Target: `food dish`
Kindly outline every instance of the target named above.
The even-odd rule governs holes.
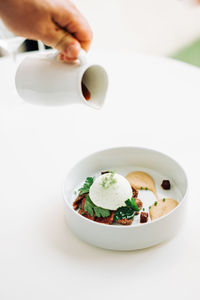
[[[153,178],[148,174],[144,172],[138,171],[131,172],[125,177],[112,171],[103,171],[97,178],[93,177],[87,177],[82,187],[78,191],[78,195],[73,203],[73,208],[84,217],[97,222],[110,225],[114,224],[131,225],[136,215],[140,215],[140,223],[143,224],[151,220],[154,220],[165,215],[175,208],[178,204],[178,201],[165,197],[159,200],[156,189],[156,186]],[[152,193],[155,198],[149,207],[145,209],[146,197],[148,192]],[[165,189],[169,190],[171,186],[170,180],[163,180],[161,186]],[[144,191],[142,202],[138,197],[139,191]]]
[[[161,242],[175,235],[180,228],[184,220],[185,202],[187,198],[188,186],[186,174],[179,164],[169,157],[159,152],[143,148],[129,147],[115,148],[109,149],[95,153],[87,157],[75,165],[73,169],[69,172],[64,185],[64,197],[66,221],[76,235],[93,245],[109,249],[120,250],[128,250],[139,249],[151,246]],[[105,171],[110,169],[130,182],[133,188],[137,189],[138,195],[135,195],[135,200],[140,199],[142,203],[139,208],[139,213],[135,212],[130,224],[107,222],[98,222],[103,220],[94,218],[103,218],[94,214],[92,220],[80,214],[78,210],[75,211],[72,204],[78,195],[73,193],[84,187],[85,180],[88,176],[98,178],[102,180],[109,175],[103,174],[101,176],[101,171]],[[95,198],[93,193],[88,190],[88,195],[90,195],[94,202],[99,205],[101,200],[99,196]],[[164,179],[170,181],[170,189],[165,189],[161,186]],[[97,180],[97,185],[93,192],[98,190],[98,196],[101,191]],[[129,193],[128,188],[123,186],[123,191]],[[119,198],[117,204],[127,200]],[[112,201],[112,205],[117,203]],[[109,206],[106,209],[114,207]],[[142,177],[143,183],[140,182]],[[114,175],[112,179],[116,179]]]

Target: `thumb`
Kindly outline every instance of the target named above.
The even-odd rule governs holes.
[[[81,49],[81,46],[79,42],[69,33],[58,27],[55,28],[57,29],[52,30],[50,36],[48,36],[48,41],[42,41],[46,44],[52,47],[57,49],[60,52],[69,60],[73,60],[77,59],[78,54]]]

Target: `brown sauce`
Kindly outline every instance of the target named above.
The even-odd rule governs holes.
[[[82,80],[82,93],[84,97],[87,101],[90,100],[91,96],[91,94],[87,87],[86,86],[83,82]]]

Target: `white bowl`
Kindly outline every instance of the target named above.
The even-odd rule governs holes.
[[[64,192],[65,214],[68,225],[77,236],[83,240],[98,247],[115,250],[134,250],[149,247],[160,243],[172,237],[177,233],[184,221],[185,202],[188,196],[188,181],[185,173],[181,166],[174,160],[166,155],[156,151],[144,148],[128,147],[121,147],[104,150],[90,155],[80,161],[71,169],[66,178],[64,185]],[[161,179],[169,179],[173,184],[172,189],[175,189],[179,204],[176,208],[166,215],[158,219],[142,224],[134,224],[130,226],[118,225],[108,225],[95,222],[88,219],[80,215],[73,208],[72,203],[75,197],[74,192],[80,184],[84,182],[87,177],[92,176],[106,170],[116,170],[123,175],[133,170],[147,170],[150,175],[156,174],[157,178],[161,178],[158,183],[154,177],[158,193],[162,194],[162,190],[160,187]],[[163,192],[168,194],[168,191]]]

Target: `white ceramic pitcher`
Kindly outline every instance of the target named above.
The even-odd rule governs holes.
[[[51,105],[75,104],[79,103],[85,104],[97,109],[101,108],[105,100],[106,94],[108,87],[108,77],[107,73],[103,67],[97,64],[91,64],[87,62],[85,51],[81,50],[77,62],[73,64],[65,63],[57,59],[57,53],[43,54],[38,54],[34,56],[29,56],[24,59],[17,69],[15,81],[18,94],[26,101],[34,104]],[[89,96],[84,97],[83,85],[89,95]]]

